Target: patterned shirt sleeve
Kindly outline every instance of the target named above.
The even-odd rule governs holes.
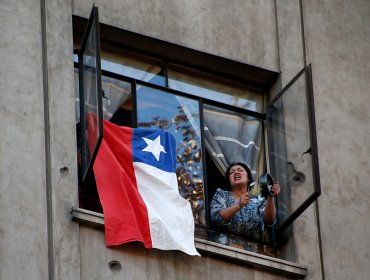
[[[260,239],[264,229],[263,214],[265,206],[265,199],[260,196],[255,196],[251,197],[250,202],[236,213],[233,218],[229,221],[224,221],[220,214],[220,211],[231,206],[237,202],[233,196],[227,191],[221,189],[217,189],[215,194],[210,205],[210,211],[212,222],[217,226],[223,227],[229,231],[234,233],[248,237],[251,237],[256,239]]]
[[[211,203],[210,206],[210,211],[211,219],[214,224],[218,226],[226,226],[231,224],[230,220],[229,222],[228,222],[224,220],[221,216],[220,211],[228,207],[227,202],[227,196],[228,196],[227,192],[219,188],[218,188],[215,193]]]

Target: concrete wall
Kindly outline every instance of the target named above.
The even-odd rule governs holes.
[[[50,266],[50,274],[53,279],[80,279],[80,261],[78,237],[79,226],[71,222],[70,213],[72,206],[78,205],[77,188],[77,173],[75,123],[75,104],[72,29],[71,23],[72,17],[72,7],[70,1],[60,0],[41,1],[44,12],[44,24],[45,28],[44,39],[45,48],[44,57],[45,100],[47,107],[45,114],[47,128],[46,133],[46,139],[48,143],[46,176],[48,181],[48,190],[49,240],[49,245],[52,250],[49,260]],[[63,167],[65,171],[60,172]]]
[[[307,279],[368,279],[369,271],[369,244],[370,227],[367,221],[367,214],[370,209],[368,186],[370,163],[368,158],[370,146],[368,139],[370,139],[370,111],[368,107],[370,103],[369,86],[370,68],[368,64],[370,49],[370,1],[355,1],[350,3],[345,1],[277,1],[279,50],[282,84],[286,84],[296,71],[306,64],[312,63],[317,130],[322,192],[317,204],[312,206],[301,215],[294,224],[297,261],[309,265]],[[300,2],[302,2],[302,18],[300,20]],[[304,31],[304,46],[302,42],[302,31]],[[320,240],[323,248],[318,247]],[[319,261],[322,256],[322,265]],[[320,228],[321,234],[317,233]]]
[[[46,279],[48,272],[48,254],[46,197],[44,115],[43,78],[42,59],[41,20],[40,2],[36,0],[23,3],[5,0],[1,2],[0,17],[0,55],[2,59],[0,66],[0,128],[1,132],[0,147],[0,279],[27,279],[29,275],[34,275],[35,279]]]
[[[207,2],[168,3],[164,1],[132,3],[126,0],[124,8],[114,1],[105,2],[100,4],[101,18],[103,22],[133,31],[265,68],[282,71],[281,82],[283,87],[305,64],[312,63],[321,175],[323,194],[318,201],[306,210],[294,224],[297,261],[308,265],[309,269],[307,279],[366,279],[368,258],[366,242],[369,231],[369,227],[365,221],[366,213],[369,208],[369,196],[365,191],[365,182],[369,181],[368,173],[362,171],[369,169],[367,139],[369,139],[369,100],[368,87],[369,67],[366,63],[369,51],[369,6],[367,1],[357,1],[352,4],[334,1],[302,1],[304,7],[300,7],[301,1],[276,1],[276,8],[273,1],[246,1],[234,3],[236,8],[221,1],[216,4]],[[86,17],[91,5],[90,1],[74,1],[73,12]],[[337,259],[342,251],[347,252],[350,257]],[[233,34],[232,40],[228,37],[229,33]],[[143,13],[151,16],[143,18]]]
[[[322,191],[322,196],[298,218],[294,225],[295,254],[298,262],[308,266],[308,279],[368,279],[370,258],[368,213],[370,209],[368,186],[370,179],[369,169],[370,139],[369,51],[370,41],[370,4],[367,0],[343,1],[295,1],[287,0],[271,1],[218,0],[184,1],[165,0],[151,1],[97,1],[102,22],[132,31],[271,70],[280,71],[282,87],[307,63],[312,63]],[[0,279],[118,279],[128,275],[141,279],[200,279],[285,279],[280,276],[207,256],[200,258],[183,257],[180,253],[149,251],[133,246],[123,249],[106,249],[103,242],[103,232],[70,221],[69,209],[77,204],[77,182],[71,18],[72,14],[88,17],[93,1],[87,0],[30,0],[26,2],[3,0],[0,11],[0,53],[2,60],[0,67],[0,208]],[[120,272],[109,270],[108,263],[112,260],[119,260],[124,266]],[[67,172],[61,172],[60,167],[67,167]]]
[[[75,0],[73,4],[73,13],[84,17],[88,16],[94,1],[99,7],[100,21],[104,23],[135,32],[202,51],[269,69],[277,71],[279,68],[276,35],[275,6],[274,1],[268,0],[257,1],[233,0],[189,0],[185,1],[177,0],[138,1],[132,0],[119,1],[115,0],[101,1],[85,0]]]
[[[104,236],[101,231],[89,227],[81,226],[81,263],[82,279],[96,280],[101,279],[133,279],[143,280],[148,279],[152,280],[193,279],[205,280],[210,279],[218,280],[229,279],[255,279],[276,280],[291,279],[286,277],[272,274],[268,272],[235,262],[213,257],[204,253],[201,257],[194,257],[188,256],[180,252],[163,251],[154,249],[150,250],[144,249],[142,245],[133,243],[107,250],[104,244]],[[121,269],[111,269],[109,265],[113,261],[121,263]]]
[[[72,206],[77,204],[77,180],[75,130],[74,91],[72,54],[71,2],[65,1],[6,1],[1,1],[0,18],[0,53],[2,60],[0,67],[0,127],[1,131],[0,150],[0,222],[0,279],[79,279],[78,225],[71,222],[69,213]],[[68,172],[60,173],[61,166],[68,167]]]
[[[279,56],[281,75],[281,87],[286,86],[290,81],[305,65],[305,59],[304,55],[302,21],[301,16],[302,15],[300,1],[281,0],[276,1],[278,33]],[[319,235],[317,227],[317,221],[316,217],[315,204],[306,209],[293,224],[294,238],[284,247],[285,255],[293,255],[291,251],[295,251],[296,262],[308,265],[308,274],[306,279],[322,279],[321,271]],[[304,164],[297,160],[295,163],[302,166],[296,166],[299,171],[303,171]],[[295,118],[307,118],[301,111],[302,115],[296,114]],[[306,192],[312,192],[311,186]],[[289,145],[293,144],[290,141]],[[303,201],[299,200],[300,204]]]
[[[370,195],[369,191],[370,173],[370,163],[369,159],[370,151],[370,86],[369,82],[370,70],[370,2],[366,0],[344,1],[304,1],[304,16],[306,55],[308,62],[312,63],[316,113],[317,132],[319,153],[322,193],[318,201],[319,217],[320,221],[325,279],[368,279],[370,274],[370,244],[369,240],[370,232],[370,226],[368,216],[370,209]]]

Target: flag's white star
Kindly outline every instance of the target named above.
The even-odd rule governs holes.
[[[160,135],[158,135],[158,137],[154,140],[149,139],[144,137],[142,137],[145,142],[146,142],[147,146],[147,147],[142,150],[143,151],[152,153],[157,160],[158,162],[159,160],[160,154],[161,152],[166,153],[164,148],[160,143]]]

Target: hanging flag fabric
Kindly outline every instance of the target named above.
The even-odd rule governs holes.
[[[104,137],[94,164],[94,172],[100,199],[104,213],[106,245],[110,246],[122,244],[127,242],[138,241],[142,242],[146,248],[155,248],[165,250],[180,250],[190,255],[199,255],[194,246],[194,222],[190,203],[179,194],[176,173],[176,145],[174,137],[170,133],[156,129],[131,128],[118,126],[104,120]]]

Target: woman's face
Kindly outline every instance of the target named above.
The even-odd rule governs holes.
[[[231,186],[247,185],[248,181],[248,176],[247,171],[241,166],[239,165],[235,165],[231,167],[229,175],[229,179]]]

